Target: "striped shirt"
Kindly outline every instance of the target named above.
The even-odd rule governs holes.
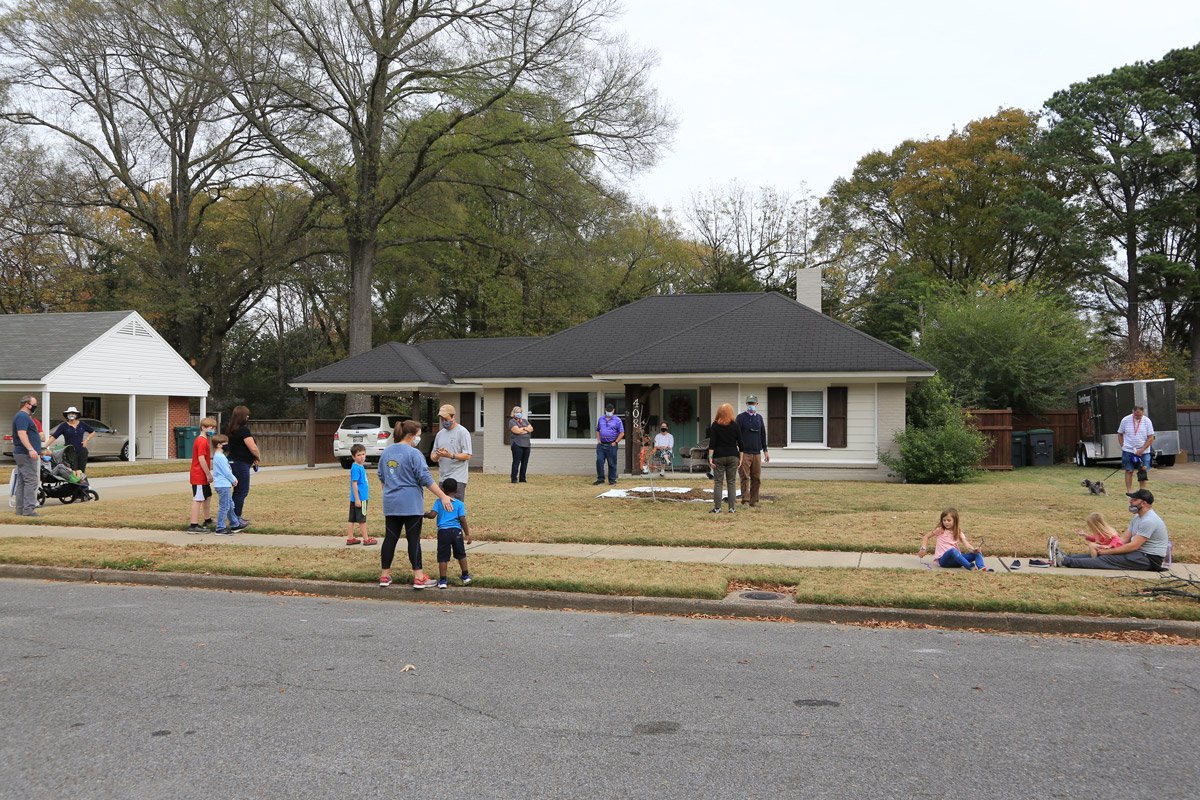
[[[1124,417],[1119,426],[1117,433],[1123,437],[1122,444],[1122,451],[1134,453],[1143,448],[1149,437],[1154,435],[1153,425],[1149,417],[1144,415],[1140,420],[1136,420],[1132,414]]]

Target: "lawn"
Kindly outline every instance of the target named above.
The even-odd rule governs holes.
[[[1129,579],[1101,580],[1050,575],[986,574],[950,570],[933,572],[898,570],[793,569],[777,567],[486,555],[471,555],[476,586],[650,596],[723,598],[733,583],[795,588],[797,602],[843,605],[1099,616],[1126,616],[1161,619],[1200,620],[1200,605],[1192,601],[1127,596],[1141,583]],[[371,583],[378,577],[378,550],[304,550],[247,546],[193,545],[185,547],[134,542],[0,537],[0,563],[40,564],[94,568],[280,577]]]
[[[108,477],[151,474],[180,473],[187,472],[190,468],[190,460],[172,460],[174,461],[137,462],[131,463],[120,461],[90,461],[87,466],[88,477]],[[0,469],[0,480],[6,485],[10,479],[12,467],[3,465]]]
[[[765,480],[763,493],[771,498],[756,510],[744,509],[735,515],[708,515],[708,503],[602,499],[588,477],[534,476],[528,484],[512,485],[506,475],[472,474],[467,505],[473,533],[481,539],[533,542],[594,543],[898,552],[915,552],[921,535],[934,526],[943,507],[958,507],[967,534],[991,555],[1026,557],[1044,555],[1047,535],[1059,535],[1070,547],[1088,512],[1099,510],[1120,530],[1129,520],[1118,474],[1111,481],[1112,497],[1091,496],[1079,485],[1082,477],[1101,478],[1110,471],[1062,465],[985,474],[963,485],[929,486],[880,483]],[[344,531],[348,493],[346,473],[334,472],[329,477],[253,488],[245,509],[255,532],[329,535]],[[181,528],[189,508],[183,489],[178,496],[115,500],[69,506],[48,502],[40,523],[104,527]],[[1171,470],[1154,471],[1155,508],[1167,520],[1178,561],[1200,561],[1200,494],[1195,486],[1171,482]],[[381,536],[382,522],[377,498],[371,510],[371,531]],[[631,487],[640,482],[623,477],[621,486]]]

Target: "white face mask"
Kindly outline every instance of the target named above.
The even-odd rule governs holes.
[[[415,435],[412,441],[412,446],[414,447],[418,446],[421,440],[421,436],[419,435]]]
[[[609,411],[605,411],[605,416],[606,418],[610,418],[613,416],[613,412]]]

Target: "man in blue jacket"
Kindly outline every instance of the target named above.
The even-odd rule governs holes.
[[[757,508],[759,501],[762,462],[769,462],[767,439],[766,419],[758,412],[758,397],[749,394],[746,398],[746,410],[737,416],[736,421],[741,433],[743,452],[739,468],[739,484],[742,504]]]

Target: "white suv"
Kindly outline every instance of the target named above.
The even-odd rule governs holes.
[[[385,448],[393,443],[393,434],[396,424],[412,418],[406,415],[389,415],[370,413],[360,413],[346,416],[341,422],[333,437],[333,453],[344,469],[349,469],[353,462],[350,452],[351,445],[360,444],[365,445],[367,460],[371,462],[378,462],[380,455]],[[432,435],[425,430],[428,426],[422,422],[423,429],[418,447],[428,460],[432,442]]]

